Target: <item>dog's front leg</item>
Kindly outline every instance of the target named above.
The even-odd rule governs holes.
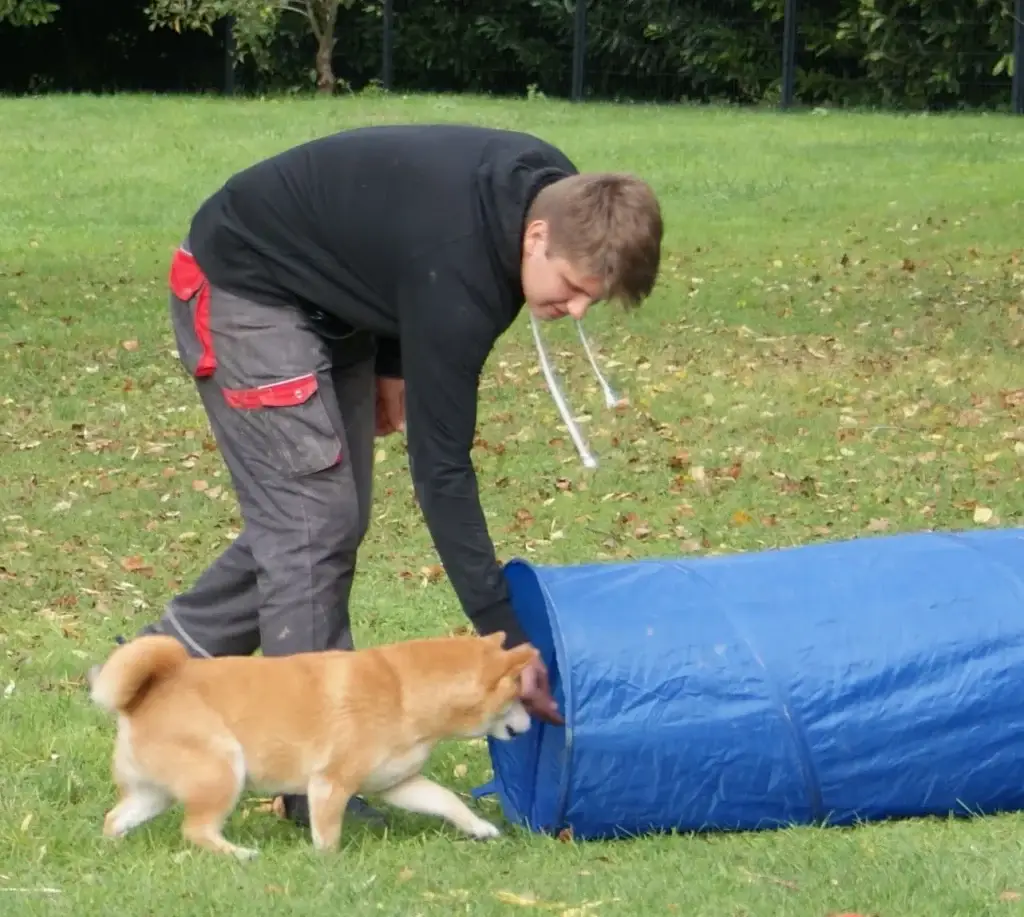
[[[495,838],[501,833],[497,827],[477,815],[453,792],[421,775],[417,775],[384,792],[382,796],[387,802],[405,810],[421,814],[438,816],[448,821],[465,833],[477,839]]]
[[[307,786],[312,840],[315,848],[320,851],[327,852],[335,850],[339,845],[345,809],[353,793],[346,788],[346,782],[321,773],[312,777]]]

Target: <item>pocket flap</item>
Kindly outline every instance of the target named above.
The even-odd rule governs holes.
[[[298,406],[309,400],[318,391],[318,381],[316,375],[311,373],[306,375],[249,389],[224,389],[223,394],[227,405],[237,409],[250,409]]]
[[[172,259],[169,275],[169,285],[172,292],[177,298],[183,301],[190,301],[206,282],[206,278],[193,255],[179,248]]]

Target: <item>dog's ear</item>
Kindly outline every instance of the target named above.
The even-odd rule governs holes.
[[[487,679],[490,683],[491,689],[504,695],[518,690],[518,681],[523,670],[535,659],[539,657],[539,650],[526,642],[500,654],[500,658],[488,663],[489,673]]]
[[[506,636],[506,632],[503,630],[498,630],[481,638],[488,642],[502,649]]]
[[[515,678],[540,655],[538,649],[529,643],[523,643],[505,653],[505,672],[506,676]]]

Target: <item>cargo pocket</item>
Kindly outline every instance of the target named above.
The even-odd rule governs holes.
[[[213,375],[216,365],[209,318],[210,289],[207,279],[192,254],[179,247],[173,258],[169,273],[169,288],[177,301],[175,320],[180,356],[188,371],[197,378],[205,378]]]
[[[338,464],[342,458],[342,445],[340,437],[323,401],[317,376],[311,373],[299,377],[245,389],[222,389],[226,404],[233,409],[251,413],[251,419],[259,422],[261,433],[260,440],[268,452],[262,459],[276,458],[278,471],[290,477],[313,474]]]

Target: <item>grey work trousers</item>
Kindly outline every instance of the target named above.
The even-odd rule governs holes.
[[[369,526],[375,423],[375,339],[360,331],[335,341],[320,334],[299,307],[266,306],[241,298],[209,284],[186,249],[177,252],[171,271],[170,315],[181,361],[194,380],[236,494],[244,523],[241,533],[187,590],[170,599],[160,620],[139,632],[175,635],[194,656],[250,655],[259,648],[265,656],[353,647],[348,604],[356,568],[356,554]]]

